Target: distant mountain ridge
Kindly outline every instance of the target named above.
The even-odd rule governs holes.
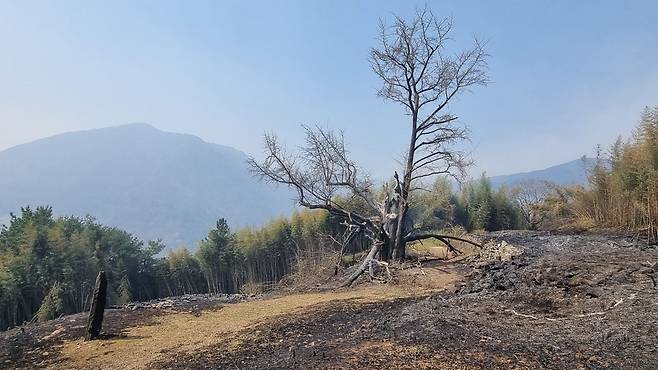
[[[588,169],[594,165],[595,160],[587,157],[582,158],[543,169],[528,172],[506,175],[494,176],[489,178],[493,188],[498,188],[502,186],[513,187],[527,181],[549,181],[559,185],[585,185],[587,182]]]
[[[247,155],[231,147],[206,142],[193,135],[164,132],[146,124],[131,124],[121,126],[66,133],[16,146],[0,152],[0,224],[6,223],[10,212],[18,213],[23,206],[51,205],[57,215],[95,216],[101,223],[122,228],[146,240],[161,238],[172,248],[182,244],[194,248],[220,216],[226,218],[232,226],[259,225],[273,217],[290,214],[294,207],[292,194],[287,190],[259,182],[248,172]],[[583,158],[541,170],[490,177],[493,188],[504,186],[512,187],[529,180],[549,181],[562,185],[587,183],[587,168],[595,162],[590,158]]]
[[[258,225],[276,216],[289,214],[294,207],[289,192],[258,182],[248,171],[247,155],[231,147],[206,142],[195,136],[161,131],[147,124],[131,124],[120,126],[61,134],[14,147],[0,152],[0,222],[11,212],[19,212],[22,206],[51,205],[57,215],[92,215],[102,223],[123,228],[145,239],[161,238],[171,247],[183,244],[194,247],[220,216],[226,218],[232,226]]]

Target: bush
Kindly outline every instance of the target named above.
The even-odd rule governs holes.
[[[55,282],[52,286],[48,293],[43,300],[41,305],[37,313],[37,317],[38,321],[45,321],[54,319],[65,313],[64,312],[63,290],[59,282]]]

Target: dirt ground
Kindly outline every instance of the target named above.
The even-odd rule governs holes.
[[[26,328],[23,334],[17,329],[0,335],[0,367],[107,368],[215,369],[220,368],[515,368],[607,368],[658,369],[658,290],[653,283],[658,255],[656,248],[621,236],[587,234],[569,235],[517,231],[496,233],[487,236],[495,242],[503,240],[524,251],[509,262],[473,257],[454,262],[433,262],[393,273],[397,278],[391,284],[365,283],[353,289],[281,296],[205,309],[199,312],[150,310],[140,312],[121,310],[109,312],[105,331],[116,336],[93,342],[82,342],[78,315]],[[41,339],[56,330],[58,324],[66,331],[49,339]]]

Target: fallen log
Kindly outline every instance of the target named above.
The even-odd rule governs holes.
[[[343,287],[349,287],[370,265],[370,261],[374,259],[375,256],[379,251],[381,247],[382,243],[375,242],[371,248],[370,252],[368,254],[364,259],[359,266],[356,271],[347,278],[340,286]]]

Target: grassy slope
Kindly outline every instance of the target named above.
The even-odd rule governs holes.
[[[333,302],[359,304],[386,301],[406,297],[420,297],[429,295],[431,292],[451,286],[461,278],[460,272],[453,266],[441,266],[437,263],[434,267],[424,267],[422,271],[417,269],[412,269],[401,275],[408,280],[399,285],[368,284],[357,288],[344,290],[302,294],[294,294],[224,306],[219,310],[205,311],[199,316],[188,313],[173,313],[156,318],[156,323],[143,326],[134,326],[125,330],[120,337],[101,341],[85,342],[81,340],[65,341],[62,350],[63,360],[55,368],[68,369],[72,368],[141,369],[149,368],[151,363],[172,358],[177,353],[193,353],[195,350],[218,344],[234,333],[274,319],[283,315],[297,315],[309,309]]]

